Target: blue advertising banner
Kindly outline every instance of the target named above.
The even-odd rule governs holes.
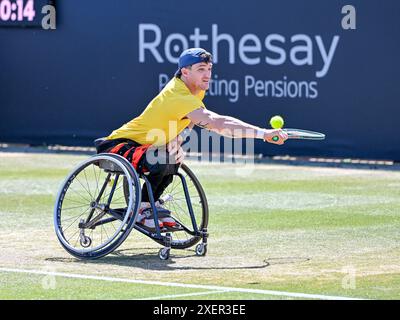
[[[39,29],[0,27],[0,141],[42,144],[91,145],[94,138],[104,136],[139,114],[174,74],[179,53],[189,47],[202,47],[213,53],[214,61],[212,83],[205,99],[207,108],[218,113],[232,116],[261,127],[269,127],[268,120],[274,115],[281,115],[285,120],[285,126],[323,132],[327,135],[324,141],[288,141],[283,147],[257,141],[254,152],[266,155],[299,155],[400,160],[399,101],[397,95],[400,67],[398,55],[400,48],[400,2],[394,0],[348,1],[289,0],[251,1],[228,0],[193,2],[173,0],[140,2],[127,0],[114,1],[96,0],[57,1],[56,29],[50,27],[48,13],[41,13],[43,26]],[[9,17],[8,2],[1,0],[0,15]]]

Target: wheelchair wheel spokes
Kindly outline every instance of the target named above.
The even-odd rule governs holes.
[[[192,246],[200,240],[201,238],[195,235],[195,228],[196,225],[198,231],[200,231],[207,227],[208,221],[208,207],[206,198],[203,190],[199,182],[191,170],[186,165],[181,165],[179,172],[183,177],[186,182],[195,221],[195,226],[190,215],[188,205],[180,176],[175,175],[171,184],[166,189],[160,199],[165,199],[164,206],[171,211],[174,219],[184,226],[184,230],[176,231],[172,233],[172,248],[186,248]]]
[[[128,218],[135,216],[138,205],[137,193],[138,181],[134,182],[125,166],[116,159],[102,155],[93,157],[81,164],[68,176],[61,189],[57,198],[55,212],[55,223],[57,236],[64,247],[72,254],[81,257],[99,258],[115,249],[129,233],[133,220]],[[128,180],[128,201],[125,200],[123,181]]]

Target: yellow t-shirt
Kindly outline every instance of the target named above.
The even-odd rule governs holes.
[[[118,129],[114,130],[106,139],[126,138],[137,142],[142,145],[147,144],[151,144],[156,146],[160,146],[164,145],[181,133],[190,123],[189,119],[184,118],[189,113],[200,107],[205,108],[203,101],[206,92],[201,91],[197,96],[193,95],[181,79],[174,77],[154,99],[150,102],[141,115],[133,119]]]

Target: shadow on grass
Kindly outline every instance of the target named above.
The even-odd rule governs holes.
[[[282,257],[268,258],[263,260],[262,263],[255,265],[243,265],[237,266],[229,265],[229,260],[225,266],[211,266],[202,264],[202,260],[205,257],[196,257],[194,250],[185,250],[185,252],[189,252],[189,254],[183,255],[174,255],[174,251],[172,248],[170,258],[167,260],[161,260],[158,256],[158,252],[146,253],[134,253],[138,250],[147,250],[150,248],[135,248],[133,253],[133,249],[117,250],[105,257],[95,260],[81,260],[73,257],[67,258],[49,258],[45,261],[58,262],[100,265],[113,265],[136,268],[147,270],[165,271],[194,270],[239,270],[262,269],[272,265],[283,264],[295,264],[309,261],[311,258],[299,257]],[[193,258],[198,259],[199,266],[188,266],[176,265],[181,259]]]

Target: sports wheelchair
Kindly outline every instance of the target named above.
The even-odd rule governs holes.
[[[150,184],[145,174],[138,174],[129,161],[119,155],[108,153],[102,153],[93,156],[76,166],[61,185],[56,199],[54,211],[54,224],[56,234],[61,244],[68,253],[80,259],[98,259],[112,252],[123,243],[134,228],[163,246],[158,253],[160,259],[165,260],[169,259],[171,249],[184,249],[197,245],[194,252],[199,256],[204,256],[207,251],[208,204],[204,191],[199,181],[187,165],[181,164],[171,183],[162,194],[158,201],[172,212],[172,216],[177,222],[179,227],[173,230],[159,227],[157,210]],[[149,231],[139,224],[135,223],[141,201],[141,189],[145,183],[147,188],[155,223],[155,231]]]

